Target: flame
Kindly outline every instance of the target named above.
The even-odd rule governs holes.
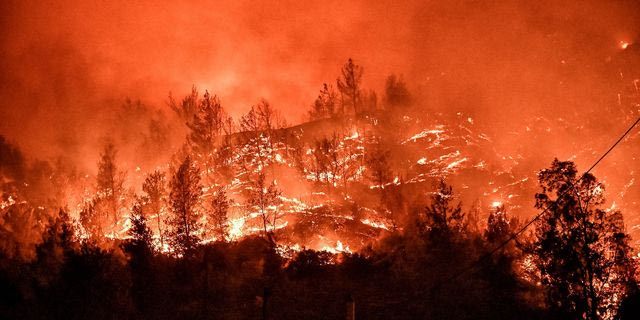
[[[619,40],[619,45],[620,49],[624,50],[628,48],[632,43],[631,43],[627,41],[621,40],[620,42]]]

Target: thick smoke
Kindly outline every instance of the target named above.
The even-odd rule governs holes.
[[[640,11],[635,1],[593,1],[559,5],[554,1],[516,1],[499,4],[466,1],[360,2],[350,3],[326,1],[313,3],[294,1],[256,3],[251,1],[206,2],[183,4],[112,2],[5,1],[2,5],[0,116],[0,133],[19,144],[29,155],[42,157],[64,155],[79,159],[81,167],[93,169],[96,160],[99,141],[115,129],[135,137],[141,128],[118,126],[113,113],[129,97],[171,114],[165,104],[169,91],[180,97],[193,86],[219,94],[227,111],[237,117],[263,97],[282,110],[290,123],[300,122],[323,82],[334,82],[342,63],[350,56],[365,67],[365,86],[381,92],[386,75],[402,74],[421,102],[423,108],[436,111],[469,113],[495,135],[497,148],[509,148],[515,138],[503,133],[521,129],[527,125],[515,120],[537,115],[567,118],[584,113],[591,114],[617,106],[617,96],[625,82],[630,83],[634,77],[619,70],[616,63],[621,53],[620,40],[632,43],[638,38]],[[172,133],[171,145],[178,146],[183,136],[182,131]],[[593,131],[598,135],[607,129]]]

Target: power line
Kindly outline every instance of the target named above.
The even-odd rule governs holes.
[[[509,243],[514,240],[531,225],[551,209],[551,207],[548,207],[538,214],[515,233],[492,250],[482,256],[470,265],[451,276],[438,283],[430,288],[430,291],[434,291],[449,282],[456,279],[465,273],[473,269],[483,261],[490,257]],[[606,152],[575,182],[579,182],[588,174],[612,151],[633,129],[640,121],[640,116]],[[572,189],[569,188],[557,196],[560,198]],[[556,205],[555,201],[552,205]]]

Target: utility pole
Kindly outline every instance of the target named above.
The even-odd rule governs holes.
[[[346,320],[355,320],[355,301],[352,295],[350,293],[347,298],[346,305],[347,310],[346,311]]]

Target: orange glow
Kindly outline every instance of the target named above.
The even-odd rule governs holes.
[[[626,41],[620,41],[619,44],[620,48],[623,50],[627,49],[631,43]]]

